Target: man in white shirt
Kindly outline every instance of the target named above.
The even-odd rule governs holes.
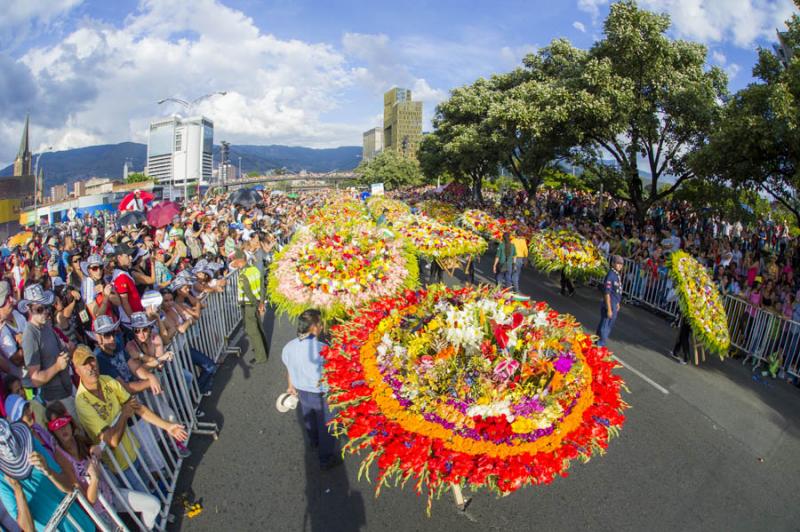
[[[24,358],[21,345],[21,339],[27,321],[25,317],[15,309],[10,284],[4,280],[0,282],[0,356],[0,370],[20,378],[23,374]]]

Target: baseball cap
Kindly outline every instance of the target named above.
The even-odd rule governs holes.
[[[624,264],[624,262],[623,258],[619,255],[614,255],[612,258],[612,263],[615,264]]]
[[[92,352],[89,347],[84,344],[79,344],[74,351],[72,356],[73,364],[76,366],[81,366],[85,364],[91,358],[96,358]]]

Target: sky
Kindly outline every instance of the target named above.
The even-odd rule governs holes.
[[[602,35],[602,23],[609,10],[608,0],[517,1],[513,0],[456,0],[384,2],[304,0],[0,0],[0,165],[9,164],[16,154],[26,112],[31,114],[31,142],[34,152],[127,141],[145,142],[150,119],[185,112],[178,104],[156,102],[169,96],[189,100],[218,91],[227,92],[198,102],[192,114],[204,114],[215,122],[215,144],[224,139],[235,144],[280,144],[317,147],[361,145],[362,132],[382,123],[382,93],[395,85],[412,89],[413,99],[424,101],[424,129],[428,130],[435,107],[454,88],[519,66],[523,57],[557,38],[567,38],[577,47],[588,48]],[[642,7],[672,16],[671,36],[706,43],[709,64],[725,68],[733,91],[751,82],[757,46],[769,47],[793,8],[792,0],[639,0]]]

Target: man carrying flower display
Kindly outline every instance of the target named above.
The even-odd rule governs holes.
[[[324,361],[320,353],[325,344],[320,339],[323,329],[321,314],[318,310],[308,309],[298,317],[298,336],[286,344],[282,352],[282,360],[288,371],[288,385],[287,392],[298,397],[302,412],[304,425],[312,447],[317,448],[321,470],[328,470],[341,464],[341,458],[335,454],[335,440],[328,430],[327,424],[332,418],[326,397],[327,387],[322,381],[322,370]]]
[[[624,262],[621,256],[613,255],[611,263],[611,268],[608,272],[603,282],[603,299],[600,311],[601,319],[596,333],[599,338],[598,343],[599,346],[605,346],[619,311],[622,294],[622,285],[620,275]]]
[[[516,235],[510,240],[515,249],[515,256],[512,275],[512,283],[515,293],[521,293],[519,282],[522,269],[528,258],[528,244],[525,238],[520,235]]]

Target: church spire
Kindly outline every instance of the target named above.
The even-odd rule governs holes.
[[[23,159],[29,151],[29,113],[26,117],[25,124],[23,132],[17,157],[20,159]]]

